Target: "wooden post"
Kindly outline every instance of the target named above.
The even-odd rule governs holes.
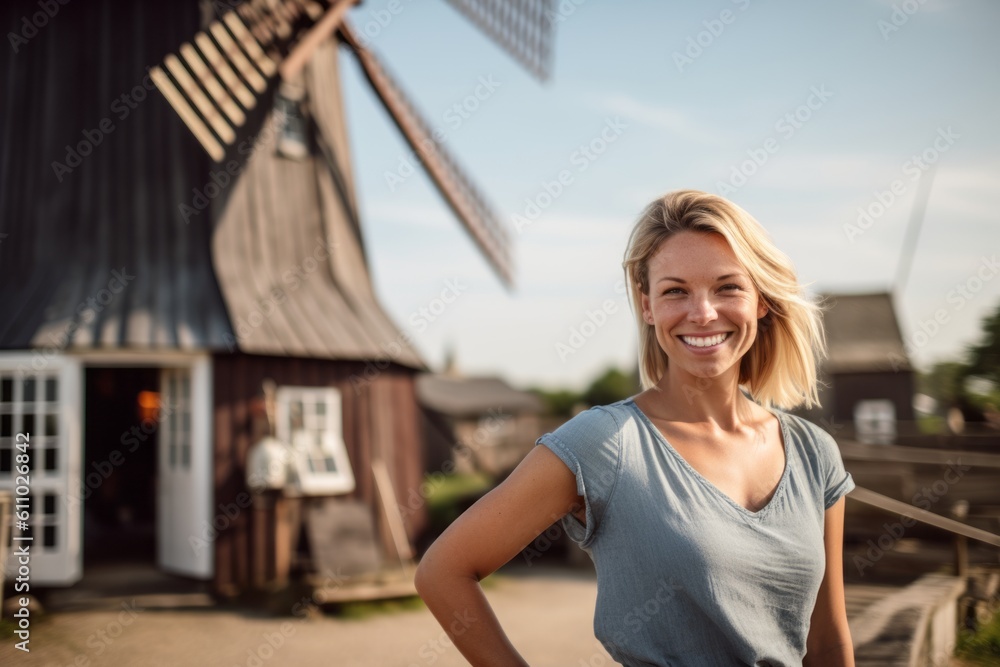
[[[283,496],[277,491],[274,505],[275,509],[274,516],[274,574],[273,585],[277,588],[282,589],[288,585],[291,565],[293,545],[293,533],[297,536],[297,524],[295,513],[299,500]]]
[[[273,503],[266,496],[259,494],[254,494],[252,515],[253,547],[251,558],[251,580],[253,588],[259,590],[264,588],[267,583],[268,559],[268,541],[272,539],[271,525],[268,520]]]
[[[968,539],[965,535],[955,534],[955,575],[963,578],[968,575]],[[955,520],[964,522],[968,514],[969,504],[967,500],[958,500],[951,507],[951,515]]]

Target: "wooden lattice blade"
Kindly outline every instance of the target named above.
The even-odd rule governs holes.
[[[355,52],[369,81],[393,120],[417,155],[435,184],[505,286],[511,288],[513,284],[513,272],[509,234],[477,188],[441,143],[436,140],[430,127],[372,52],[361,45],[348,22],[344,22],[339,29],[344,40]]]

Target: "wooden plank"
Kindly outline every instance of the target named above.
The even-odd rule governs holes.
[[[400,513],[392,483],[385,463],[382,458],[377,458],[372,461],[372,470],[376,484],[376,489],[381,506],[393,539],[397,554],[402,562],[411,560],[414,554],[406,534],[405,525]]]
[[[267,582],[268,522],[271,513],[259,497],[257,498],[251,510],[252,514],[253,540],[254,550],[252,556],[252,568],[253,576],[252,583],[255,588],[260,589],[264,588]]]
[[[908,517],[950,532],[1000,547],[1000,535],[996,535],[987,531],[972,527],[960,522],[925,510],[861,487],[857,487],[846,497],[877,507],[890,513]]]
[[[224,157],[224,150],[209,130],[175,87],[159,66],[153,66],[149,71],[151,79],[197,139],[212,159],[216,162],[220,162]]]
[[[978,467],[1000,468],[1000,455],[966,451],[946,450],[888,445],[870,445],[849,441],[838,441],[842,455],[846,459],[943,465],[955,463],[960,459],[963,465]]]
[[[279,71],[282,78],[287,81],[292,80],[309,60],[318,46],[332,35],[335,30],[340,26],[347,11],[357,0],[335,0],[335,4],[329,9],[324,17],[318,21],[296,45],[292,51],[281,64]]]
[[[207,66],[197,50],[190,43],[183,43],[179,50],[181,56],[198,79],[212,97],[216,104],[222,109],[234,126],[238,127],[243,125],[246,120],[246,116],[228,93],[212,71]]]
[[[180,83],[182,89],[214,131],[227,144],[232,144],[235,139],[235,133],[222,116],[216,107],[201,90],[178,58],[173,54],[169,54],[165,57],[164,62],[174,79]]]
[[[231,37],[226,29],[220,22],[216,21],[210,25],[209,30],[222,51],[240,74],[257,93],[263,93],[266,89],[266,81],[254,67],[236,43]]]
[[[235,13],[231,11],[226,13],[223,20],[246,52],[264,75],[269,78],[274,75],[277,70],[277,66],[273,60],[266,55],[260,45]]]
[[[361,500],[322,497],[308,499],[304,515],[309,541],[311,558],[315,570],[321,574],[336,573],[350,577],[379,570],[382,564],[382,556],[376,539],[371,505]]]
[[[209,66],[217,73],[230,91],[247,110],[253,109],[256,105],[256,98],[237,75],[228,62],[215,45],[208,35],[202,32],[195,35],[194,41]]]
[[[349,601],[368,601],[412,596],[417,594],[415,587],[412,580],[389,583],[347,585],[336,587],[316,589],[313,594],[313,599],[320,604],[326,604]]]

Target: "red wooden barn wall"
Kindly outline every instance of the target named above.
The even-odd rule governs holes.
[[[213,365],[214,419],[214,513],[228,503],[235,503],[238,495],[246,490],[245,464],[253,436],[252,402],[260,397],[262,382],[269,377],[279,386],[333,387],[340,390],[342,398],[344,437],[357,485],[350,497],[362,499],[372,507],[377,527],[383,536],[383,550],[390,562],[393,557],[381,516],[370,466],[373,453],[380,452],[389,469],[398,503],[404,506],[413,489],[418,490],[423,479],[423,440],[419,410],[417,405],[413,370],[394,364],[374,373],[374,366],[369,366],[368,381],[353,385],[350,378],[365,378],[366,362],[338,361],[233,354],[215,356]],[[273,535],[253,535],[252,512],[243,512],[226,528],[218,532],[215,542],[215,590],[231,594],[249,588],[252,578],[252,544],[267,544],[269,553],[273,553]],[[412,544],[426,524],[426,510],[404,512],[407,532]]]

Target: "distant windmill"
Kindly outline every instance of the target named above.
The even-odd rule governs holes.
[[[432,180],[503,283],[510,288],[513,282],[510,242],[506,231],[477,188],[432,133],[430,127],[370,49],[366,49],[344,16],[356,0],[249,0],[224,13],[163,61],[163,66],[151,68],[151,78],[210,156],[219,163],[234,145],[250,113],[274,81],[293,81],[320,43],[335,33],[355,52],[367,78],[407,142],[416,151]],[[552,35],[551,0],[519,0],[508,2],[485,0],[451,0],[453,5],[538,78],[545,80],[550,72]],[[294,115],[294,101],[278,99]]]

